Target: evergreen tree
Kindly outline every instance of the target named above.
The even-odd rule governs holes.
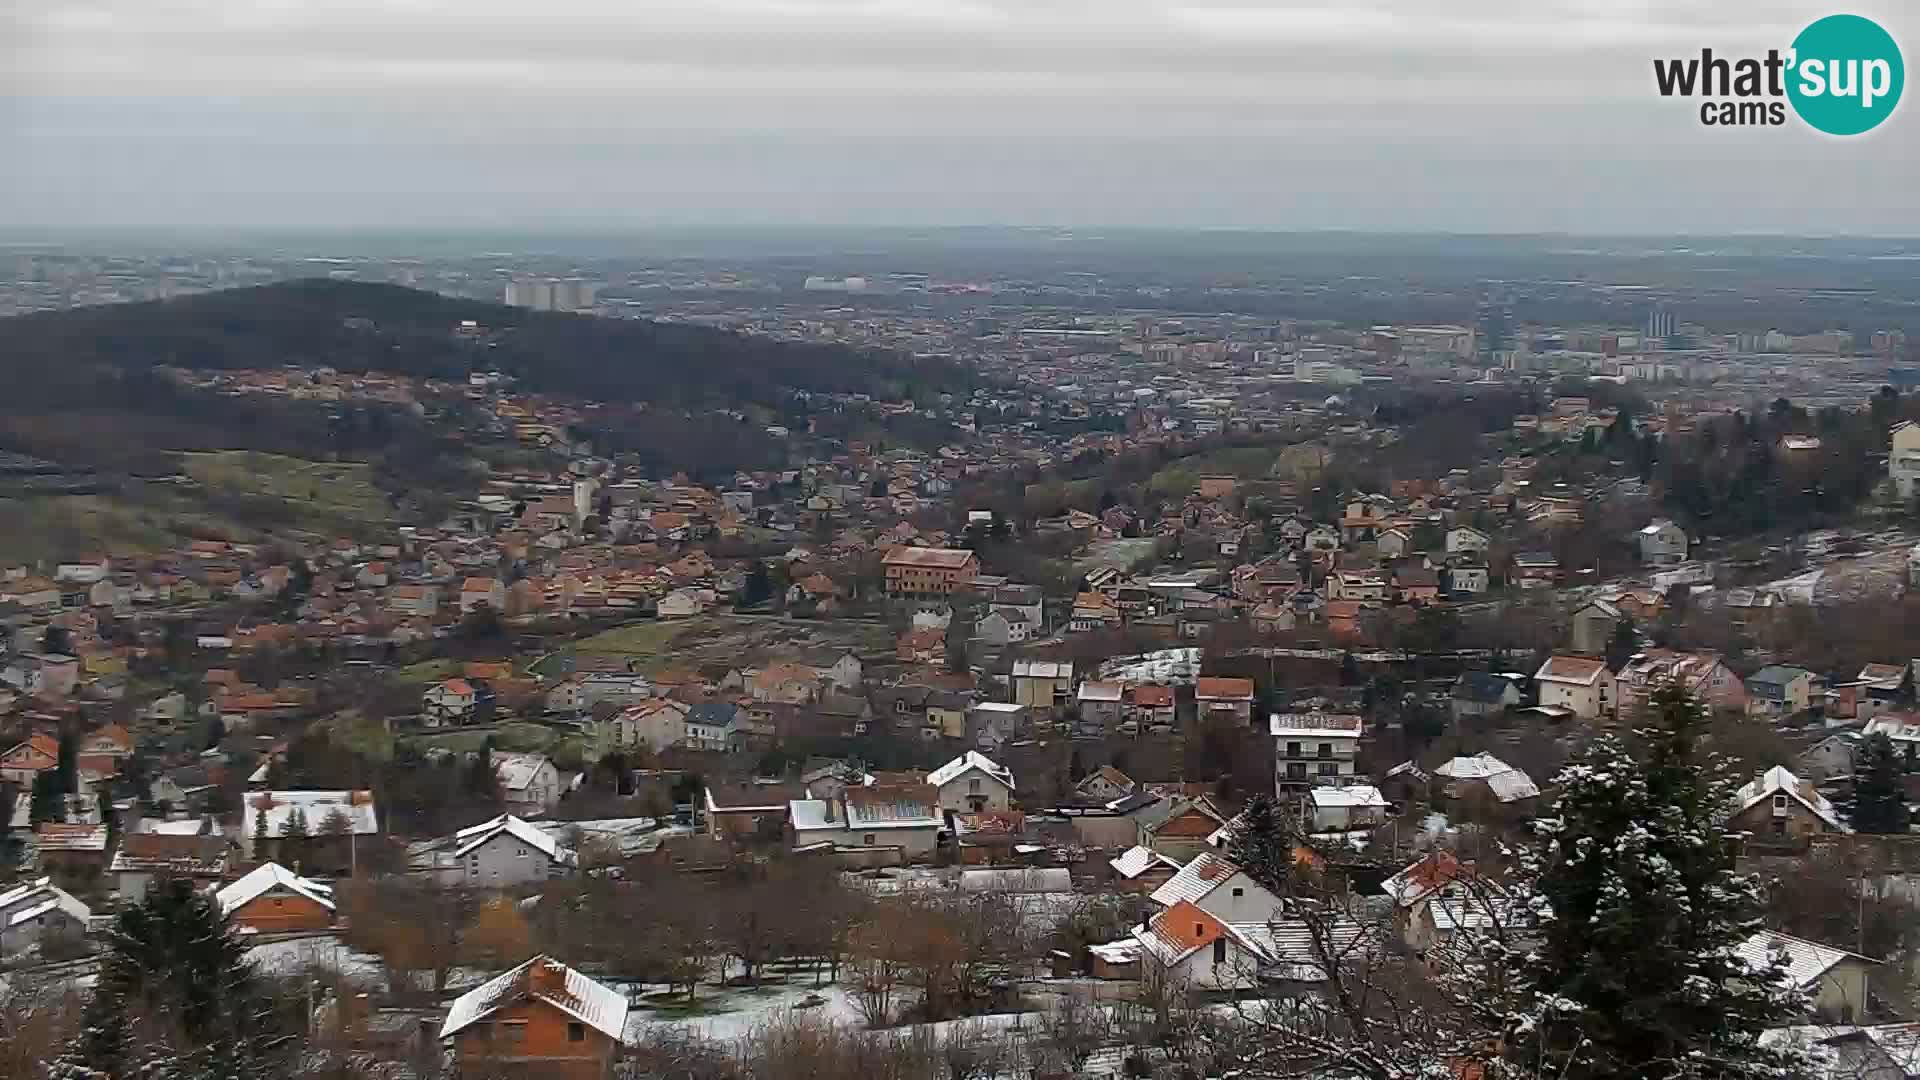
[[[37,825],[43,822],[64,822],[66,815],[65,796],[59,791],[59,780],[55,771],[43,769],[35,775],[31,791],[29,810],[31,824]]]
[[[1884,733],[1874,733],[1863,742],[1855,769],[1855,803],[1852,824],[1861,833],[1902,834],[1908,831],[1910,819],[1902,777],[1902,763],[1890,739]]]
[[[1603,737],[1556,779],[1562,790],[1551,815],[1537,826],[1546,842],[1523,861],[1522,875],[1540,922],[1538,943],[1514,961],[1530,994],[1514,1025],[1513,1052],[1548,1075],[1575,1080],[1594,1078],[1721,1080],[1792,1076],[1791,1059],[1757,1044],[1760,1033],[1799,1014],[1805,998],[1784,984],[1781,961],[1756,972],[1733,951],[1760,928],[1761,898],[1755,880],[1735,874],[1735,848],[1717,820],[1734,788],[1715,763],[1695,755],[1695,736],[1703,710],[1686,691],[1670,685],[1653,694],[1644,751],[1636,758],[1611,736]]]
[[[1227,858],[1257,882],[1277,895],[1291,894],[1296,862],[1296,851],[1300,842],[1297,828],[1273,797],[1262,794],[1253,797],[1233,824],[1224,849]]]
[[[245,957],[245,947],[232,935],[211,897],[196,892],[186,878],[155,883],[142,904],[123,910],[109,934],[96,985],[84,1013],[82,1034],[48,1072],[62,1080],[103,1077],[263,1078],[279,1074],[285,1067],[274,1056],[284,1041],[273,1031],[268,998]]]
[[[61,795],[73,795],[79,792],[77,765],[79,739],[77,734],[71,731],[61,733],[58,742],[56,773],[58,780],[58,789]]]
[[[262,806],[256,813],[252,838],[251,857],[257,861],[265,861],[268,857],[271,840],[268,828],[268,809]]]
[[[282,827],[279,842],[279,855],[296,871],[305,858],[307,842],[311,834],[303,810],[296,806],[291,809]]]
[[[1615,624],[1605,651],[1605,659],[1610,670],[1619,671],[1634,654],[1640,651],[1638,632],[1630,619],[1622,617]]]

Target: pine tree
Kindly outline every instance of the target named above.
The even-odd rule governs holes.
[[[1855,805],[1852,824],[1861,833],[1902,834],[1908,831],[1910,819],[1902,777],[1902,763],[1890,739],[1884,733],[1875,733],[1863,741],[1855,769]]]
[[[1252,798],[1241,815],[1233,823],[1225,848],[1226,857],[1257,882],[1277,895],[1288,895],[1292,890],[1299,836],[1297,828],[1272,797],[1262,794]]]
[[[1530,994],[1516,1021],[1512,1050],[1548,1075],[1576,1080],[1604,1077],[1714,1079],[1791,1076],[1791,1061],[1758,1045],[1759,1033],[1798,1014],[1805,1000],[1783,983],[1779,966],[1755,973],[1733,950],[1759,929],[1760,894],[1755,880],[1735,874],[1735,849],[1717,820],[1734,787],[1715,763],[1695,755],[1695,736],[1702,709],[1684,690],[1669,685],[1653,694],[1650,711],[1654,726],[1639,733],[1646,747],[1637,759],[1612,737],[1603,737],[1556,779],[1562,790],[1551,815],[1538,824],[1545,843],[1523,861],[1522,875],[1540,922],[1540,941],[1515,963]]]
[[[96,985],[84,1012],[82,1033],[48,1072],[62,1080],[95,1080],[100,1077],[231,1079],[275,1076],[285,1065],[274,1060],[274,1050],[284,1042],[273,1029],[265,994],[245,956],[245,947],[232,935],[211,897],[197,893],[185,878],[156,883],[142,904],[123,910],[109,934]]]
[[[270,846],[270,835],[268,829],[269,805],[262,805],[257,808],[252,837],[251,857],[257,861],[267,860]],[[261,796],[262,802],[268,802],[267,797]]]
[[[29,811],[31,824],[37,825],[43,822],[64,822],[66,815],[66,802],[59,789],[59,779],[55,771],[44,769],[36,773],[32,784]]]
[[[306,857],[307,842],[311,834],[303,810],[297,806],[290,810],[282,827],[279,842],[279,854],[281,859],[297,870]]]

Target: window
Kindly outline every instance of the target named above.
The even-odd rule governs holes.
[[[1303,779],[1307,776],[1305,763],[1295,762],[1287,765],[1287,777],[1291,779]]]
[[[494,1033],[492,1022],[480,1022],[474,1026],[477,1041],[488,1042],[492,1041]]]
[[[1329,743],[1320,743],[1318,746],[1318,756],[1323,759],[1332,757],[1333,753],[1333,746]]]
[[[866,846],[875,846],[876,842],[875,834],[863,834],[862,844]]]
[[[526,1021],[506,1021],[501,1024],[505,1041],[513,1043],[525,1042],[527,1025]]]
[[[1216,966],[1225,963],[1227,958],[1227,940],[1223,937],[1215,940],[1213,944],[1213,961]]]
[[[585,1042],[585,1025],[580,1022],[569,1022],[567,1026],[567,1041],[572,1042]]]
[[[1786,831],[1786,821],[1783,819],[1775,819],[1771,821],[1771,832],[1775,835],[1785,835]]]
[[[1296,741],[1286,743],[1286,756],[1290,758],[1298,758],[1302,756],[1301,749],[1301,743]]]
[[[982,781],[977,779],[970,779],[968,789],[969,793],[979,793],[982,788]]]
[[[1244,896],[1244,887],[1236,887],[1232,889],[1232,896],[1235,898],[1240,898]]]
[[[1776,810],[1786,810],[1788,803],[1788,797],[1783,793],[1774,794],[1773,801],[1773,805]]]
[[[1337,775],[1337,764],[1332,762],[1325,762],[1318,765],[1318,775],[1323,776],[1333,776]]]

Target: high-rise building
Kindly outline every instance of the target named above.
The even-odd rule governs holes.
[[[1475,327],[1475,346],[1481,363],[1491,366],[1501,362],[1502,355],[1512,348],[1512,314],[1510,305],[1504,300],[1490,298],[1481,302],[1477,307]]]
[[[546,311],[555,310],[555,283],[548,279],[517,278],[507,284],[504,296],[504,303],[510,306]]]
[[[1649,345],[1662,345],[1675,334],[1675,323],[1673,313],[1663,304],[1656,304],[1648,313],[1644,330],[1644,335]]]

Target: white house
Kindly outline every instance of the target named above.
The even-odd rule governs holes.
[[[944,821],[940,806],[933,799],[934,792],[922,785],[874,785],[846,787],[831,798],[791,800],[788,811],[797,849],[828,842],[836,848],[898,847],[904,859],[917,860],[932,857]]]
[[[89,907],[53,883],[51,878],[43,877],[0,891],[0,956],[13,953],[50,934],[85,933],[91,915]]]
[[[543,814],[557,804],[562,792],[559,772],[549,759],[543,754],[494,751],[491,755],[491,763],[499,779],[505,804],[511,813],[530,816]]]
[[[1445,550],[1448,555],[1465,553],[1485,554],[1491,544],[1491,538],[1486,534],[1476,529],[1466,526],[1457,526],[1447,531],[1445,538]]]
[[[1368,930],[1353,919],[1336,919],[1317,931],[1296,918],[1272,918],[1243,922],[1223,920],[1188,902],[1180,902],[1155,916],[1132,933],[1142,960],[1160,969],[1167,982],[1191,990],[1240,990],[1277,982],[1320,983],[1327,978],[1318,947],[1360,963],[1377,948],[1377,942],[1367,941]]]
[[[1604,660],[1575,656],[1553,655],[1534,673],[1541,706],[1563,708],[1579,718],[1590,720],[1612,717],[1614,701],[1614,677]]]
[[[422,698],[424,722],[429,726],[457,725],[470,722],[474,717],[477,695],[475,688],[464,678],[450,678],[428,688]]]
[[[1915,493],[1916,483],[1920,481],[1920,425],[1912,421],[1903,421],[1893,427],[1891,433],[1891,447],[1888,459],[1888,472],[1896,492],[1901,499],[1911,499]]]
[[[1205,850],[1197,855],[1150,895],[1150,900],[1162,908],[1187,902],[1224,921],[1237,923],[1266,921],[1272,919],[1281,906],[1279,898],[1255,881],[1225,856]]]
[[[1311,827],[1316,831],[1341,831],[1375,826],[1385,819],[1389,805],[1382,793],[1373,785],[1355,785],[1347,787],[1317,787],[1310,789]]]
[[[1637,537],[1642,563],[1651,566],[1671,566],[1685,561],[1688,553],[1689,539],[1685,531],[1671,520],[1659,518],[1638,530]]]
[[[968,751],[928,775],[927,782],[938,791],[938,805],[941,809],[961,813],[977,813],[989,810],[1008,810],[1016,782],[1011,771],[976,751]]]
[[[1761,930],[1736,948],[1737,955],[1753,969],[1767,969],[1777,959],[1784,961],[1784,980],[1808,995],[1815,1016],[1824,1020],[1852,1023],[1866,1012],[1868,1005],[1868,983],[1870,971],[1880,962],[1859,954],[1769,930]]]
[[[454,833],[454,848],[447,864],[435,868],[441,884],[497,888],[536,884],[571,874],[578,865],[577,853],[559,843],[553,836],[510,813]]]
[[[297,813],[311,836],[325,835],[328,822],[338,817],[352,836],[373,836],[379,833],[378,818],[372,792],[365,790],[287,790],[252,792],[245,797],[240,841],[246,846],[250,858],[261,858],[265,853],[255,854],[251,848],[262,828],[269,839],[285,836],[287,824]]]

